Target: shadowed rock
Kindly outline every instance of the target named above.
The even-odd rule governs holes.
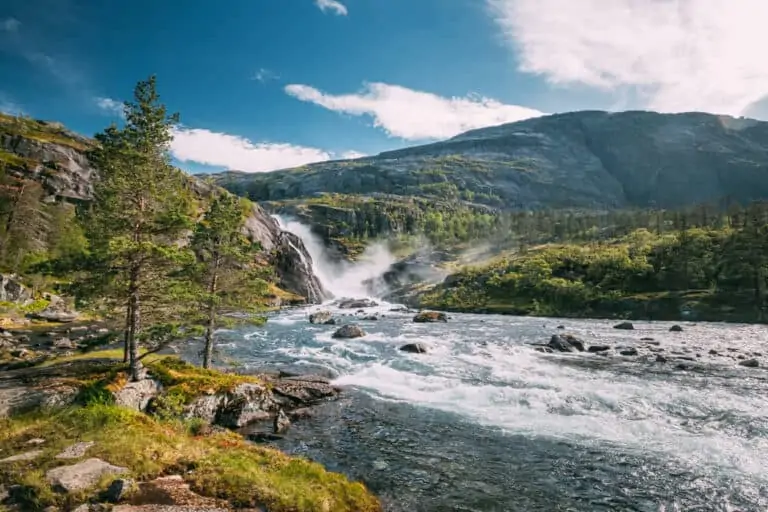
[[[332,337],[336,339],[352,339],[362,337],[366,335],[366,333],[360,326],[353,324],[348,324],[341,327],[333,333]]]

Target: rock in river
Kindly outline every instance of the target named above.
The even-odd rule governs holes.
[[[362,337],[366,335],[365,331],[359,326],[355,324],[348,324],[339,328],[332,336],[333,338],[338,339],[350,339]]]
[[[324,310],[323,311],[319,311],[310,315],[309,318],[310,323],[315,324],[327,324],[332,318],[332,312]]]
[[[361,309],[375,307],[379,306],[377,302],[369,299],[342,299],[338,304],[339,309]]]
[[[623,322],[614,326],[614,329],[627,330],[634,330],[634,325],[630,322]]]
[[[599,353],[608,351],[612,347],[605,345],[593,345],[588,348],[588,352],[591,353]]]
[[[680,326],[678,325],[674,325],[668,330],[671,332],[682,332],[683,330],[684,329]]]
[[[427,348],[424,344],[420,343],[413,343],[411,344],[407,344],[400,347],[399,350],[410,353],[427,353]]]
[[[413,321],[417,323],[426,323],[447,322],[448,319],[446,314],[441,312],[424,311],[419,313],[414,317]]]
[[[559,335],[557,334],[552,336],[548,345],[548,346],[554,350],[562,352],[571,352],[573,348],[581,352],[585,351],[584,342],[572,335]]]
[[[756,359],[747,359],[749,360],[744,360],[739,362],[738,365],[741,366],[751,368],[758,368],[760,365],[758,360]]]

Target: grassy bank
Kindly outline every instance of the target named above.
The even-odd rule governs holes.
[[[126,375],[121,364],[109,364],[109,359],[118,354],[92,353],[92,367],[83,359],[62,361],[58,364],[86,364],[76,377],[67,379],[81,388],[76,405],[57,410],[34,410],[0,420],[0,459],[38,449],[40,454],[32,460],[0,463],[0,485],[13,489],[12,498],[25,510],[41,510],[49,506],[70,507],[87,502],[98,502],[114,477],[105,477],[92,488],[67,494],[56,492],[44,475],[51,469],[80,461],[59,459],[55,456],[75,443],[94,442],[81,460],[95,457],[129,470],[122,478],[131,478],[143,483],[164,475],[180,475],[193,491],[203,497],[219,499],[231,509],[265,506],[271,512],[364,512],[380,510],[379,502],[361,484],[348,481],[344,476],[326,471],[321,465],[300,458],[290,457],[276,450],[252,444],[236,433],[207,428],[198,420],[183,421],[167,414],[154,416],[115,406],[107,391],[124,385]],[[257,382],[256,378],[199,369],[171,357],[156,357],[148,361],[147,368],[166,388],[165,396],[182,403],[192,397],[225,391],[244,382]]]
[[[450,276],[440,285],[422,290],[414,300],[417,306],[451,311],[563,317],[754,322],[767,321],[764,276],[768,275],[763,255],[742,233],[729,230],[696,230],[676,235],[656,236],[645,230],[639,230],[625,237],[598,244],[576,244],[550,245],[507,256],[483,265],[465,268]]]

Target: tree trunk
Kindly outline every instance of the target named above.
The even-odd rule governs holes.
[[[131,314],[132,308],[130,303],[126,309],[126,316],[124,334],[124,342],[123,359],[123,363],[128,363],[129,359],[129,332],[131,328]]]
[[[128,321],[129,327],[127,341],[127,347],[129,359],[129,369],[132,381],[136,381],[140,380],[139,369],[139,359],[137,338],[139,327],[139,320],[140,294],[139,287],[140,265],[135,263],[131,270],[129,285],[129,310]]]
[[[208,293],[209,291],[208,323],[206,328],[204,353],[203,362],[203,368],[209,369],[212,363],[213,349],[215,340],[214,337],[216,314],[216,304],[215,295],[217,291],[218,271],[218,261],[216,261],[210,283]]]

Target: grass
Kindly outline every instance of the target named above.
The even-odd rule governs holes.
[[[247,383],[258,384],[263,384],[259,379],[255,377],[204,369],[190,364],[173,357],[167,357],[146,364],[155,378],[161,382],[166,390],[166,394],[177,397],[183,405],[189,403],[197,397],[232,391],[238,385]]]
[[[93,488],[70,496],[55,493],[44,479],[45,472],[54,467],[75,462],[54,459],[60,450],[77,442],[92,441],[96,443],[83,458],[95,457],[130,470],[129,476],[142,481],[168,474],[180,474],[201,495],[220,498],[240,507],[266,505],[271,512],[371,512],[381,510],[378,501],[359,483],[349,482],[344,476],[328,472],[319,465],[300,458],[292,458],[276,450],[249,444],[240,436],[231,432],[219,433],[203,437],[194,435],[185,423],[160,421],[143,414],[105,404],[93,404],[88,406],[71,408],[54,413],[41,411],[10,419],[0,419],[0,452],[5,456],[33,449],[27,443],[30,439],[41,438],[47,440],[42,446],[43,453],[37,460],[0,465],[0,485],[21,485],[16,493],[23,510],[41,510],[48,506],[71,507],[95,497],[111,483],[106,479]]]
[[[93,360],[112,360],[115,362],[121,362],[123,358],[123,348],[118,349],[112,349],[98,350],[58,357],[46,361],[38,366],[41,367],[47,367],[69,362]],[[168,357],[167,355],[151,354],[142,359],[142,363],[146,365],[156,362]],[[139,352],[142,354],[147,350],[143,350]]]

